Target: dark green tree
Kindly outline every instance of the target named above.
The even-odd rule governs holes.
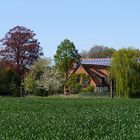
[[[19,79],[18,76],[14,70],[13,70],[8,66],[1,61],[0,64],[0,95],[5,95],[16,96],[20,95],[18,93],[20,87],[19,83]]]
[[[135,49],[129,48],[127,49],[121,49],[115,52],[112,59],[110,73],[111,71],[112,78],[114,78],[115,79],[116,91],[119,96],[122,97],[129,98],[127,97],[135,96],[135,95],[140,93],[140,87],[139,89],[140,81],[140,63],[137,62],[137,60],[140,56],[140,51]]]
[[[65,73],[65,77],[67,80],[68,76],[68,72],[73,66],[73,64],[74,62],[79,63],[80,57],[79,53],[78,55],[78,51],[75,47],[74,43],[67,39],[65,39],[65,40],[61,42],[62,43],[58,46],[55,56],[54,54],[54,59],[56,67],[61,71]]]

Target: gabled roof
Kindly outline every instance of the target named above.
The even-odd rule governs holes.
[[[102,78],[105,78],[107,75],[101,71],[98,70],[98,65],[100,68],[100,66],[106,69],[106,68],[110,66],[111,60],[111,58],[93,58],[95,59],[91,58],[93,59],[80,59],[80,61],[79,65],[76,65],[73,70],[72,73],[71,72],[68,78],[65,82],[68,80],[69,80],[69,79],[73,73],[75,73],[80,66],[82,66],[85,71],[91,78],[96,84],[98,86],[104,86],[105,83],[101,83]],[[97,65],[97,69],[96,67]]]

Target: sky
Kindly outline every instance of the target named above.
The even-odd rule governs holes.
[[[64,39],[68,39],[75,44],[76,48],[80,52],[83,50],[89,50],[95,45],[103,45],[117,49],[124,47],[132,46],[140,49],[140,0],[0,0],[0,18],[1,16],[0,25],[0,38],[3,38],[8,31],[17,25],[26,27],[34,31],[36,34],[35,38],[37,38],[41,46],[46,57],[53,57],[56,52],[57,47]]]

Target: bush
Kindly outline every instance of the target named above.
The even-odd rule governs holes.
[[[82,89],[83,92],[94,92],[94,87],[90,85],[87,87]]]
[[[20,85],[19,78],[15,71],[14,71],[8,67],[2,67],[0,70],[0,95],[4,95],[3,96],[7,95],[12,96],[19,96],[20,94]]]
[[[83,88],[87,88],[89,85],[90,81],[90,77],[83,73],[81,74],[79,74],[80,79],[81,83],[80,83],[82,87]]]
[[[17,85],[14,81],[12,81],[9,86],[10,95],[15,97],[19,97],[20,95],[20,87],[18,86]]]
[[[49,94],[49,92],[43,89],[41,89],[35,88],[34,90],[29,92],[30,91],[26,91],[26,95],[30,95],[41,96],[48,96]]]
[[[87,92],[94,92],[94,87],[90,85],[87,87]]]
[[[83,88],[88,88],[88,91],[93,91],[89,84],[90,80],[89,76],[88,76],[85,74],[74,74],[72,75],[71,75],[70,79],[66,82],[65,87],[69,87],[68,88],[71,94],[76,94],[83,90]]]
[[[70,93],[71,94],[76,94],[80,92],[81,90],[81,85],[80,84],[77,84],[73,85],[69,87]]]

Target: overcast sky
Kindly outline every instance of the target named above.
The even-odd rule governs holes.
[[[140,48],[140,0],[0,0],[0,38],[4,37],[5,34],[12,28],[18,25],[27,27],[32,30],[37,34],[36,37],[40,42],[46,57],[53,57],[57,48],[61,41],[67,38],[71,40],[75,45],[79,52],[83,50],[88,50],[96,44],[108,46],[117,49],[124,47],[134,46],[136,48]]]

